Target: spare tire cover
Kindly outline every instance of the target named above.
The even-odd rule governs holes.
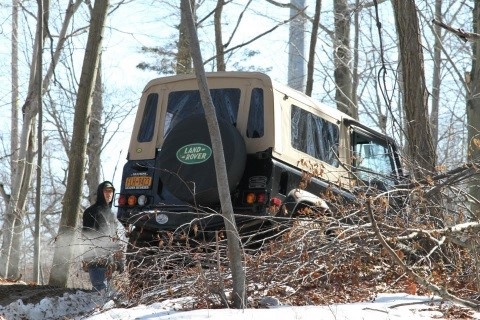
[[[165,139],[159,155],[160,177],[164,186],[177,198],[192,204],[205,205],[211,205],[219,202],[218,190],[211,141],[205,116],[201,114],[186,118],[172,128]],[[218,119],[224,152],[229,186],[231,192],[239,183],[244,171],[246,159],[246,152],[244,140],[236,128],[230,123],[223,119]]]

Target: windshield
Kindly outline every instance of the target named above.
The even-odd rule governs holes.
[[[368,185],[377,187],[377,188],[386,190],[392,188],[396,182],[398,177],[398,172],[394,156],[394,151],[391,145],[386,141],[378,139],[356,132],[354,135],[354,145],[353,143],[354,159],[353,166],[357,177]]]

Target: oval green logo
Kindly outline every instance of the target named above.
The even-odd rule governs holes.
[[[179,161],[186,164],[196,164],[201,163],[207,161],[211,157],[212,153],[211,148],[207,145],[200,143],[192,143],[194,144],[189,144],[182,147],[177,151],[176,156]]]

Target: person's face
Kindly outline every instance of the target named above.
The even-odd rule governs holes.
[[[103,192],[106,203],[110,203],[113,199],[113,189],[109,188],[107,188],[103,190]]]

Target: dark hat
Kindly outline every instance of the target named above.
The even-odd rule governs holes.
[[[107,181],[105,183],[104,181],[103,189],[110,189],[108,188],[114,189],[114,188],[113,184]]]

